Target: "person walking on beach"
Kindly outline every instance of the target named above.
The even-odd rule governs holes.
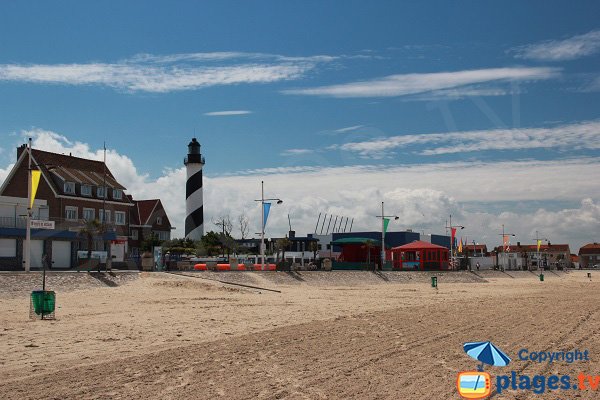
[[[478,272],[480,268],[480,264],[478,261],[476,264],[476,269]]]

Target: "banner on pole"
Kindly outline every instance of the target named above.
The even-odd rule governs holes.
[[[266,226],[268,217],[271,205],[271,203],[269,202],[264,202],[263,205],[263,217],[264,215],[263,226],[267,227]]]
[[[29,209],[33,208],[33,205],[36,194],[39,184],[41,174],[41,170],[31,170],[31,177],[32,181],[31,190],[31,196]]]
[[[541,251],[540,250],[541,245],[542,241],[543,240],[537,240],[537,252]]]
[[[510,239],[509,235],[504,235],[503,238],[503,245],[505,253],[510,251]]]
[[[384,233],[388,232],[387,231],[390,220],[389,218],[385,218],[383,219],[384,225]]]

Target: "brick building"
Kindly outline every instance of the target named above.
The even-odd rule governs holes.
[[[600,267],[600,243],[589,243],[579,249],[579,264],[581,268],[591,268],[595,266]]]
[[[77,252],[87,250],[89,243],[82,237],[81,233],[89,222],[96,220],[100,223],[95,236],[95,240],[91,243],[92,250],[104,251],[109,250],[106,243],[110,243],[110,252],[115,266],[126,262],[130,254],[132,227],[139,224],[135,201],[124,193],[126,188],[118,182],[103,162],[32,149],[31,169],[40,169],[41,177],[34,205],[45,200],[45,215],[39,215],[38,218],[54,222],[55,228],[50,231],[32,230],[32,239],[39,240],[32,247],[32,266],[38,265],[36,259],[46,253],[53,262],[52,266],[56,268],[71,268],[77,265]],[[0,197],[27,199],[28,166],[29,160],[26,144],[17,148],[17,161],[0,188]],[[0,221],[0,238],[15,239],[15,252],[6,249],[7,254],[15,254],[16,261],[11,269],[21,269],[22,257],[22,245],[25,229],[23,215],[15,215],[13,219],[6,217]],[[170,223],[165,213],[161,227],[170,234]],[[0,268],[7,269],[5,261],[0,254]],[[10,247],[10,243],[5,241],[5,247]]]

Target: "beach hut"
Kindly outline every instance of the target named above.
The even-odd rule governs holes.
[[[349,237],[331,241],[332,245],[341,247],[341,254],[333,264],[333,269],[348,269],[350,270],[371,269],[380,262],[381,254],[381,241],[375,240],[371,238],[363,237]]]
[[[405,270],[443,270],[448,269],[448,260],[449,252],[448,248],[423,241],[414,241],[411,243],[391,248],[393,269]]]

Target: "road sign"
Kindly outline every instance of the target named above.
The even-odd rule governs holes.
[[[30,220],[30,228],[35,229],[47,229],[51,230],[55,229],[55,221],[41,220]]]

